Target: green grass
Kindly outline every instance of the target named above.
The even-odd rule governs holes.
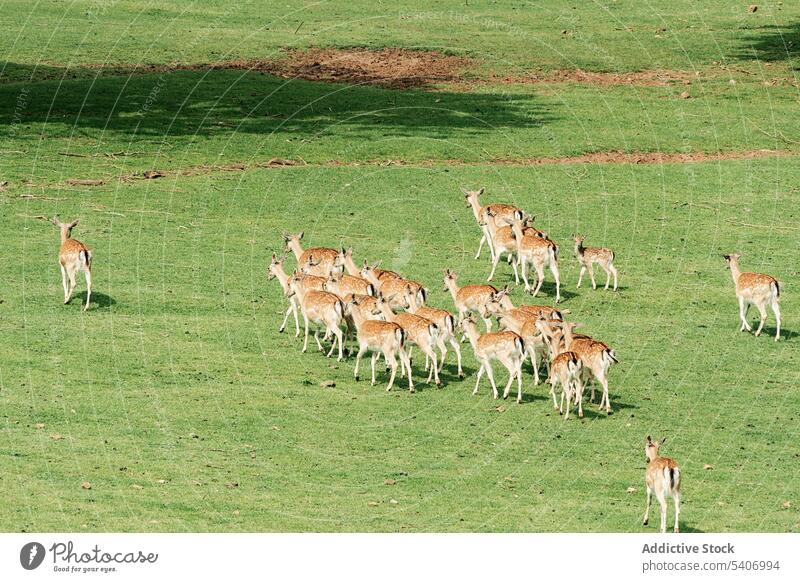
[[[372,2],[285,3],[266,14],[263,4],[173,3],[167,8],[123,2],[2,3],[11,32],[0,39],[0,137],[0,232],[5,233],[0,306],[0,531],[641,531],[645,435],[669,437],[663,453],[678,459],[683,470],[684,531],[799,531],[797,447],[800,316],[797,295],[798,192],[796,42],[799,9],[761,3],[756,16],[729,2],[682,3],[661,16],[649,3],[459,2],[391,8]],[[432,305],[453,308],[441,285],[441,269],[454,268],[465,282],[484,281],[490,265],[472,260],[479,236],[458,187],[486,185],[488,199],[521,204],[560,243],[564,306],[591,334],[613,345],[621,362],[610,371],[612,417],[589,407],[584,421],[554,416],[544,386],[534,386],[526,367],[524,404],[493,402],[487,384],[472,398],[476,361],[464,343],[466,381],[457,380],[449,360],[441,390],[420,383],[414,395],[353,381],[352,359],[338,364],[313,351],[303,355],[294,334],[277,334],[286,304],[276,283],[265,280],[270,255],[281,250],[281,232],[305,230],[308,245],[353,245],[358,259],[380,260],[429,286]],[[569,67],[622,71],[662,68],[702,71],[687,100],[677,96],[688,87],[595,87],[579,84],[442,86],[433,91],[399,91],[282,80],[240,70],[99,75],[93,64],[198,63],[230,58],[269,58],[286,46],[398,46],[441,49],[475,58],[474,76]],[[742,267],[774,274],[783,284],[784,341],[739,333],[733,285],[720,254],[742,251]],[[789,156],[695,164],[508,166],[497,161],[611,150],[681,152],[749,151],[762,148],[784,150]],[[82,286],[70,305],[62,306],[56,230],[34,216],[81,217],[75,234],[95,251],[93,307],[81,313]],[[617,251],[621,291],[574,290],[578,272],[568,241],[576,230]],[[305,159],[306,167],[225,172],[212,167],[276,158]],[[118,180],[153,168],[172,172],[158,180]],[[104,179],[98,188],[67,187],[69,178]],[[546,282],[540,302],[552,303],[554,289]],[[405,160],[410,166],[379,165],[382,160]],[[497,283],[509,281],[509,269],[502,265]]]
[[[797,333],[800,326],[793,292],[796,193],[784,185],[797,182],[798,171],[781,160],[694,165],[586,167],[577,177],[575,168],[341,169],[302,168],[182,179],[173,184],[140,183],[57,201],[5,199],[2,224],[17,260],[3,262],[2,279],[20,283],[0,307],[8,332],[2,369],[4,489],[12,494],[0,511],[3,529],[175,530],[638,531],[643,499],[643,436],[668,435],[668,449],[683,465],[686,531],[797,531],[798,514],[781,503],[796,498]],[[451,307],[441,288],[440,269],[449,265],[467,281],[481,281],[488,265],[472,260],[478,231],[457,190],[458,184],[491,182],[491,196],[523,204],[563,245],[562,268],[568,307],[590,332],[614,345],[622,363],[611,372],[611,399],[616,413],[607,419],[590,408],[585,420],[564,422],[547,404],[546,390],[526,377],[524,404],[496,412],[486,384],[478,397],[470,397],[476,364],[466,345],[468,379],[459,382],[448,366],[445,388],[393,393],[352,380],[352,360],[339,364],[313,352],[303,355],[293,334],[277,334],[284,304],[276,282],[265,281],[265,266],[283,230],[307,229],[309,244],[354,244],[359,257],[381,258],[431,287],[431,304]],[[738,333],[732,285],[720,253],[740,248],[745,267],[771,272],[786,282],[784,343]],[[95,248],[97,305],[84,315],[77,303],[61,306],[55,228],[23,217],[56,211],[85,220],[76,234]],[[578,229],[618,251],[622,290],[616,294],[574,288],[577,272],[565,240]],[[744,220],[767,228],[736,227],[728,221]],[[330,378],[338,383],[333,390],[318,386]]]

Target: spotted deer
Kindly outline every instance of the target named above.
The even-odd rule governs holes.
[[[568,419],[572,402],[577,403],[579,419],[583,417],[582,402],[582,395],[583,389],[581,381],[582,367],[582,361],[576,352],[566,350],[563,340],[563,331],[558,329],[551,341],[553,357],[550,365],[549,382],[551,386],[550,393],[553,399],[554,409],[558,410],[560,414],[565,414],[564,419]],[[561,385],[561,392],[560,405],[556,400],[556,386]],[[566,400],[566,414],[564,410],[565,398]]]
[[[392,322],[379,320],[367,319],[360,305],[361,299],[354,298],[349,301],[348,310],[352,315],[356,329],[359,348],[356,358],[354,373],[355,380],[359,380],[359,367],[361,359],[367,351],[371,351],[371,385],[375,386],[375,362],[382,353],[391,370],[390,378],[386,390],[390,391],[394,383],[398,366],[397,357],[399,356],[401,365],[408,373],[409,392],[415,392],[412,378],[410,365],[404,347],[406,339],[405,333],[401,326]]]
[[[675,514],[674,532],[679,534],[680,497],[681,475],[678,463],[673,459],[659,456],[659,448],[667,439],[663,438],[660,442],[653,441],[649,435],[646,438],[645,454],[648,464],[645,477],[646,487],[646,508],[643,519],[643,526],[648,525],[652,498],[654,493],[659,503],[661,520],[660,529],[661,533],[666,533],[666,524],[667,506],[666,497],[670,496],[673,498]]]
[[[473,349],[474,354],[480,365],[473,395],[477,394],[481,378],[485,371],[492,387],[494,399],[498,399],[498,393],[493,374],[492,361],[497,360],[509,371],[509,378],[503,393],[504,400],[508,397],[512,383],[516,377],[518,389],[517,403],[522,403],[522,394],[521,367],[525,354],[525,347],[522,338],[517,334],[509,331],[489,332],[481,335],[478,331],[474,315],[470,314],[460,321],[459,327],[467,336]]]
[[[346,273],[352,276],[361,276],[361,270],[355,263],[353,259],[353,247],[346,248],[342,247],[338,254],[337,263],[343,266]]]
[[[606,274],[606,281],[604,289],[608,290],[612,274],[613,274],[614,284],[613,290],[616,291],[618,286],[618,272],[613,263],[616,254],[611,250],[607,248],[595,247],[584,247],[583,242],[587,236],[578,234],[571,237],[575,244],[575,254],[580,266],[579,278],[577,283],[576,288],[580,287],[584,274],[588,270],[593,289],[596,289],[596,284],[594,276],[594,264],[598,264],[603,269]]]
[[[517,250],[516,239],[511,227],[507,225],[501,227],[493,228],[494,222],[494,214],[491,210],[487,210],[481,218],[480,225],[485,229],[489,230],[491,237],[493,250],[492,257],[492,267],[487,281],[492,281],[498,264],[505,253],[508,257],[509,262],[512,266],[516,284],[519,284],[519,276],[515,254]]]
[[[765,274],[748,272],[742,273],[739,266],[740,253],[724,255],[730,269],[735,285],[735,290],[739,305],[740,319],[742,323],[739,331],[752,331],[752,327],[747,323],[747,313],[751,304],[756,306],[760,314],[760,322],[754,336],[759,336],[762,330],[767,317],[766,305],[770,306],[776,318],[776,328],[775,341],[779,341],[781,323],[780,304],[780,284],[775,278]]]
[[[304,232],[295,235],[284,233],[283,236],[286,247],[286,252],[290,251],[296,256],[298,266],[307,265],[308,270],[305,273],[317,276],[327,277],[330,272],[341,267],[338,261],[338,251],[332,248],[320,247],[311,248],[303,250],[300,242],[304,236]],[[313,257],[313,261],[308,260]]]
[[[444,269],[444,292],[449,291],[453,299],[458,315],[458,323],[460,323],[469,312],[474,311],[479,313],[485,323],[487,331],[491,331],[492,324],[491,319],[486,309],[486,305],[493,297],[498,292],[497,288],[491,285],[468,285],[461,287],[458,286],[458,275],[449,269]]]
[[[513,219],[512,227],[517,243],[517,254],[522,267],[522,275],[526,291],[531,291],[531,287],[527,277],[527,265],[532,265],[536,274],[536,285],[532,292],[533,297],[538,294],[544,280],[544,268],[548,267],[554,278],[556,286],[556,303],[560,302],[560,278],[557,261],[559,248],[552,240],[539,237],[534,234],[525,232],[524,220]]]
[[[435,323],[439,329],[438,338],[438,345],[440,353],[439,364],[439,373],[441,373],[448,350],[446,346],[448,342],[456,354],[458,374],[459,378],[464,378],[461,349],[455,333],[455,320],[451,313],[445,310],[426,306],[419,302],[418,294],[414,292],[412,288],[408,285],[404,298],[408,306],[408,312],[421,316]],[[426,370],[428,369],[429,361],[426,355]]]
[[[418,297],[418,301],[424,304],[427,299],[427,291],[422,284],[412,280],[404,278],[398,274],[392,271],[385,271],[377,268],[380,263],[370,266],[366,261],[361,271],[361,277],[373,284],[376,290],[386,297],[392,297],[391,306],[392,309],[403,309],[407,306],[403,298],[407,287],[411,287]]]
[[[55,226],[59,228],[61,241],[59,253],[59,261],[62,277],[62,282],[64,294],[64,305],[69,302],[76,286],[76,274],[82,271],[85,276],[87,290],[86,303],[83,311],[88,310],[90,303],[92,284],[91,270],[92,266],[92,252],[87,245],[76,239],[71,238],[72,229],[79,224],[79,219],[66,223],[61,222],[56,214],[50,221]]]
[[[485,188],[475,191],[471,191],[467,190],[462,187],[461,189],[465,197],[465,201],[468,208],[472,210],[476,221],[479,225],[483,233],[475,259],[479,259],[484,243],[487,243],[492,260],[494,261],[495,255],[491,233],[487,227],[481,224],[482,220],[486,220],[484,214],[487,209],[492,211],[494,220],[505,218],[506,217],[511,218],[523,211],[515,206],[506,204],[491,204],[484,207],[480,203],[479,197],[485,192]]]
[[[306,352],[308,343],[309,327],[309,322],[316,324],[314,336],[320,351],[324,351],[318,336],[319,326],[324,326],[326,338],[333,333],[335,339],[327,356],[330,358],[338,342],[338,361],[343,360],[343,333],[341,327],[343,323],[345,312],[344,305],[340,299],[334,294],[324,291],[309,290],[304,283],[305,277],[296,273],[289,279],[287,297],[297,296],[304,321],[305,334],[302,352]]]
[[[267,271],[267,280],[271,280],[277,278],[285,296],[287,296],[289,289],[289,282],[290,276],[285,272],[284,267],[285,257],[278,258],[274,253]],[[296,330],[295,338],[300,336],[300,329],[298,315],[298,300],[296,296],[291,296],[288,300],[289,305],[279,330],[280,334],[284,331],[290,314],[293,314]]]
[[[567,322],[561,325],[564,332],[564,341],[566,349],[574,352],[580,357],[582,364],[582,382],[585,387],[588,381],[593,380],[601,385],[603,393],[599,407],[602,411],[604,404],[607,413],[611,414],[607,377],[610,366],[618,361],[613,350],[606,344],[583,334],[574,334],[573,329],[581,324],[573,322]],[[593,382],[590,397],[590,402],[594,401],[595,386]]]
[[[328,276],[325,282],[325,290],[333,293],[342,298],[347,295],[352,294],[375,296],[376,294],[375,286],[367,280],[357,276],[353,276],[340,272],[331,272]]]
[[[438,326],[430,320],[419,315],[408,313],[394,313],[390,306],[390,300],[379,293],[376,303],[377,310],[381,313],[386,321],[394,322],[402,327],[406,337],[406,345],[409,352],[412,344],[417,345],[427,358],[432,362],[426,382],[430,384],[432,377],[437,385],[441,387],[436,350],[439,332]]]

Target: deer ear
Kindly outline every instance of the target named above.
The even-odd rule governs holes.
[[[485,187],[481,187],[479,191],[478,192],[478,196],[482,195],[485,191]]]
[[[78,225],[80,221],[78,218],[77,220],[76,220],[69,224],[69,228],[71,229]]]
[[[298,236],[298,239],[302,240],[304,236],[304,231],[301,231]]]
[[[665,438],[667,437],[665,437],[661,439],[660,444],[664,444],[667,439]]]
[[[648,444],[652,444],[652,440],[650,435],[649,434],[646,438],[646,443]]]
[[[465,196],[467,196],[471,193],[468,190],[463,187],[460,187],[460,189]]]
[[[368,262],[365,258],[364,263],[364,269],[369,268]]]
[[[373,266],[373,269],[375,269],[379,268],[380,264],[381,264],[382,260],[378,260]]]

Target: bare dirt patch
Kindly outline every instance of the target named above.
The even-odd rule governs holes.
[[[297,78],[316,82],[359,84],[370,84],[397,89],[423,87],[434,83],[458,80],[462,71],[469,65],[470,61],[462,57],[447,55],[434,51],[424,51],[390,48],[375,50],[357,48],[351,49],[332,49],[313,48],[305,50],[286,49],[283,59],[260,61],[228,61],[209,65],[210,68],[245,69],[266,72],[284,78]]]
[[[560,83],[579,83],[603,87],[621,85],[655,87],[664,87],[679,84],[689,84],[699,76],[694,73],[671,70],[654,70],[620,73],[608,73],[577,70],[557,70],[520,76],[506,76],[498,75],[492,76],[491,81],[497,83],[509,84]]]

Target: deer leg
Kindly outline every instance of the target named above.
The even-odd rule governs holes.
[[[580,288],[582,280],[583,277],[586,271],[586,267],[583,265],[581,265],[578,282],[576,286],[576,288]]]
[[[396,358],[393,353],[389,361],[391,369],[390,379],[386,389],[387,392],[390,391],[393,385],[398,367]],[[401,348],[401,353],[403,353]]]
[[[522,358],[518,363],[516,371],[518,391],[517,402],[519,404],[521,404],[522,400]]]
[[[279,328],[279,333],[283,333],[285,329],[289,316],[292,313],[293,309],[292,303],[290,302],[285,314],[283,321],[280,327]],[[299,333],[299,328],[298,330],[298,335]]]
[[[675,517],[674,533],[679,533],[679,525],[680,503],[680,492],[676,490],[672,492],[673,499],[674,503]]]
[[[482,237],[480,240],[478,249],[477,253],[474,258],[477,261],[480,257],[483,246],[486,240],[486,236],[484,233]]]
[[[590,263],[588,267],[588,269],[593,290],[596,289],[596,283],[594,275],[594,268],[592,264]]]
[[[484,366],[485,365],[481,364],[478,371],[477,376],[475,388],[473,392],[473,396],[477,395],[479,386],[480,380],[484,372]]]
[[[356,361],[354,371],[354,377],[357,382],[359,379],[358,371],[360,362],[363,355],[367,350],[366,346],[360,346],[356,357]],[[373,373],[373,379],[374,377],[374,371]]]
[[[527,261],[520,256],[519,259],[521,263],[522,278],[525,286],[525,291],[530,291],[530,286],[529,281],[527,275]]]
[[[604,266],[603,268],[606,274],[606,282],[604,288],[604,290],[608,290],[610,283],[611,276],[611,272],[607,266]]]
[[[540,380],[539,375],[537,358],[536,357],[536,351],[535,346],[531,345],[529,348],[530,355],[533,371],[534,381],[535,385],[538,385]]]
[[[519,276],[517,262],[515,259],[514,261],[510,261],[513,269],[515,280],[515,285],[519,285],[520,281]],[[509,259],[511,259],[513,255],[509,254]]]
[[[648,486],[646,489],[646,509],[643,518],[642,525],[647,527],[649,520],[649,515],[651,507],[652,495],[652,489]]]
[[[551,261],[549,267],[552,274],[554,278],[556,286],[556,303],[559,303],[561,299],[560,294],[560,275],[555,261]]]
[[[413,383],[411,365],[410,360],[405,352],[401,349],[399,353],[400,357],[401,367],[404,363],[407,369],[408,376],[409,392],[413,393],[415,391]]]
[[[492,321],[490,317],[485,317],[487,318],[483,318],[483,320],[487,330],[487,332],[491,332],[492,326]]]
[[[74,267],[67,269],[67,273],[69,281],[69,288],[67,296],[65,303],[66,303],[70,300],[71,296],[74,291],[76,284],[75,275],[75,271]]]
[[[761,304],[756,305],[760,315],[760,322],[756,332],[755,333],[756,338],[760,335],[767,317],[767,313],[765,305]]]
[[[742,325],[739,331],[750,331],[752,330],[751,326],[747,322],[747,312],[749,309],[749,303],[745,305],[745,301],[743,297],[739,297],[739,302],[740,318]]]
[[[579,376],[578,378],[575,378],[575,397],[577,402],[578,408],[578,414],[579,418],[583,418],[582,404],[583,388],[582,383]]]
[[[606,408],[606,412],[610,414],[611,411],[608,388],[608,382],[605,374],[598,380],[602,386],[603,390],[603,395],[601,401],[600,408],[603,409],[603,401],[605,401]]]
[[[503,392],[503,399],[507,399],[510,392],[510,388],[515,378],[516,372],[516,367],[512,364],[506,364],[506,367],[509,373],[509,378]]]
[[[535,289],[531,295],[536,296],[541,288],[544,280],[544,265],[540,263],[540,264],[535,265],[537,280]]]
[[[447,350],[444,339],[440,336],[437,339],[437,345],[439,349],[439,373],[441,373],[443,369],[444,363],[445,358],[447,353]]]
[[[776,330],[775,341],[778,341],[780,337],[781,317],[779,305],[776,299],[772,301],[771,307],[776,319]]]
[[[551,381],[550,394],[553,400],[554,410],[558,410],[561,415],[561,410],[557,402],[555,388],[558,382],[554,375]],[[563,403],[563,394],[562,396],[562,405]]]
[[[337,339],[339,344],[338,355],[337,361],[343,361],[343,333],[341,329],[337,323],[334,328],[333,332]]]
[[[308,318],[304,310],[303,312],[304,326],[305,331],[304,334],[304,342],[302,350],[304,354],[307,350],[309,330],[309,323]]]
[[[90,268],[86,268],[84,272],[86,281],[87,291],[86,303],[84,309],[84,311],[88,310],[90,303],[91,294],[92,290],[92,277]]]
[[[656,496],[660,506],[661,525],[660,529],[661,533],[666,533],[666,518],[667,506],[664,491],[658,492],[657,490]]]
[[[492,267],[488,278],[487,281],[492,281],[494,275],[498,264],[500,259],[500,255],[498,252],[494,257],[492,261]]]
[[[69,298],[68,281],[66,269],[62,264],[60,267],[62,278],[62,283],[64,294],[64,304],[68,303]]]
[[[609,267],[613,275],[614,281],[613,291],[617,291],[618,285],[618,273],[617,269],[612,265],[614,264],[610,264]]]
[[[450,343],[456,353],[457,360],[458,374],[459,378],[464,378],[465,376],[462,367],[462,356],[459,344],[453,336],[450,340]]]
[[[493,398],[496,399],[498,398],[498,392],[496,384],[493,375],[493,370],[490,362],[487,362],[485,365],[487,375],[490,381],[492,387],[493,393]]]
[[[379,356],[379,352],[376,352],[371,355],[371,385],[374,386],[376,382],[376,377],[375,370],[376,362]]]

